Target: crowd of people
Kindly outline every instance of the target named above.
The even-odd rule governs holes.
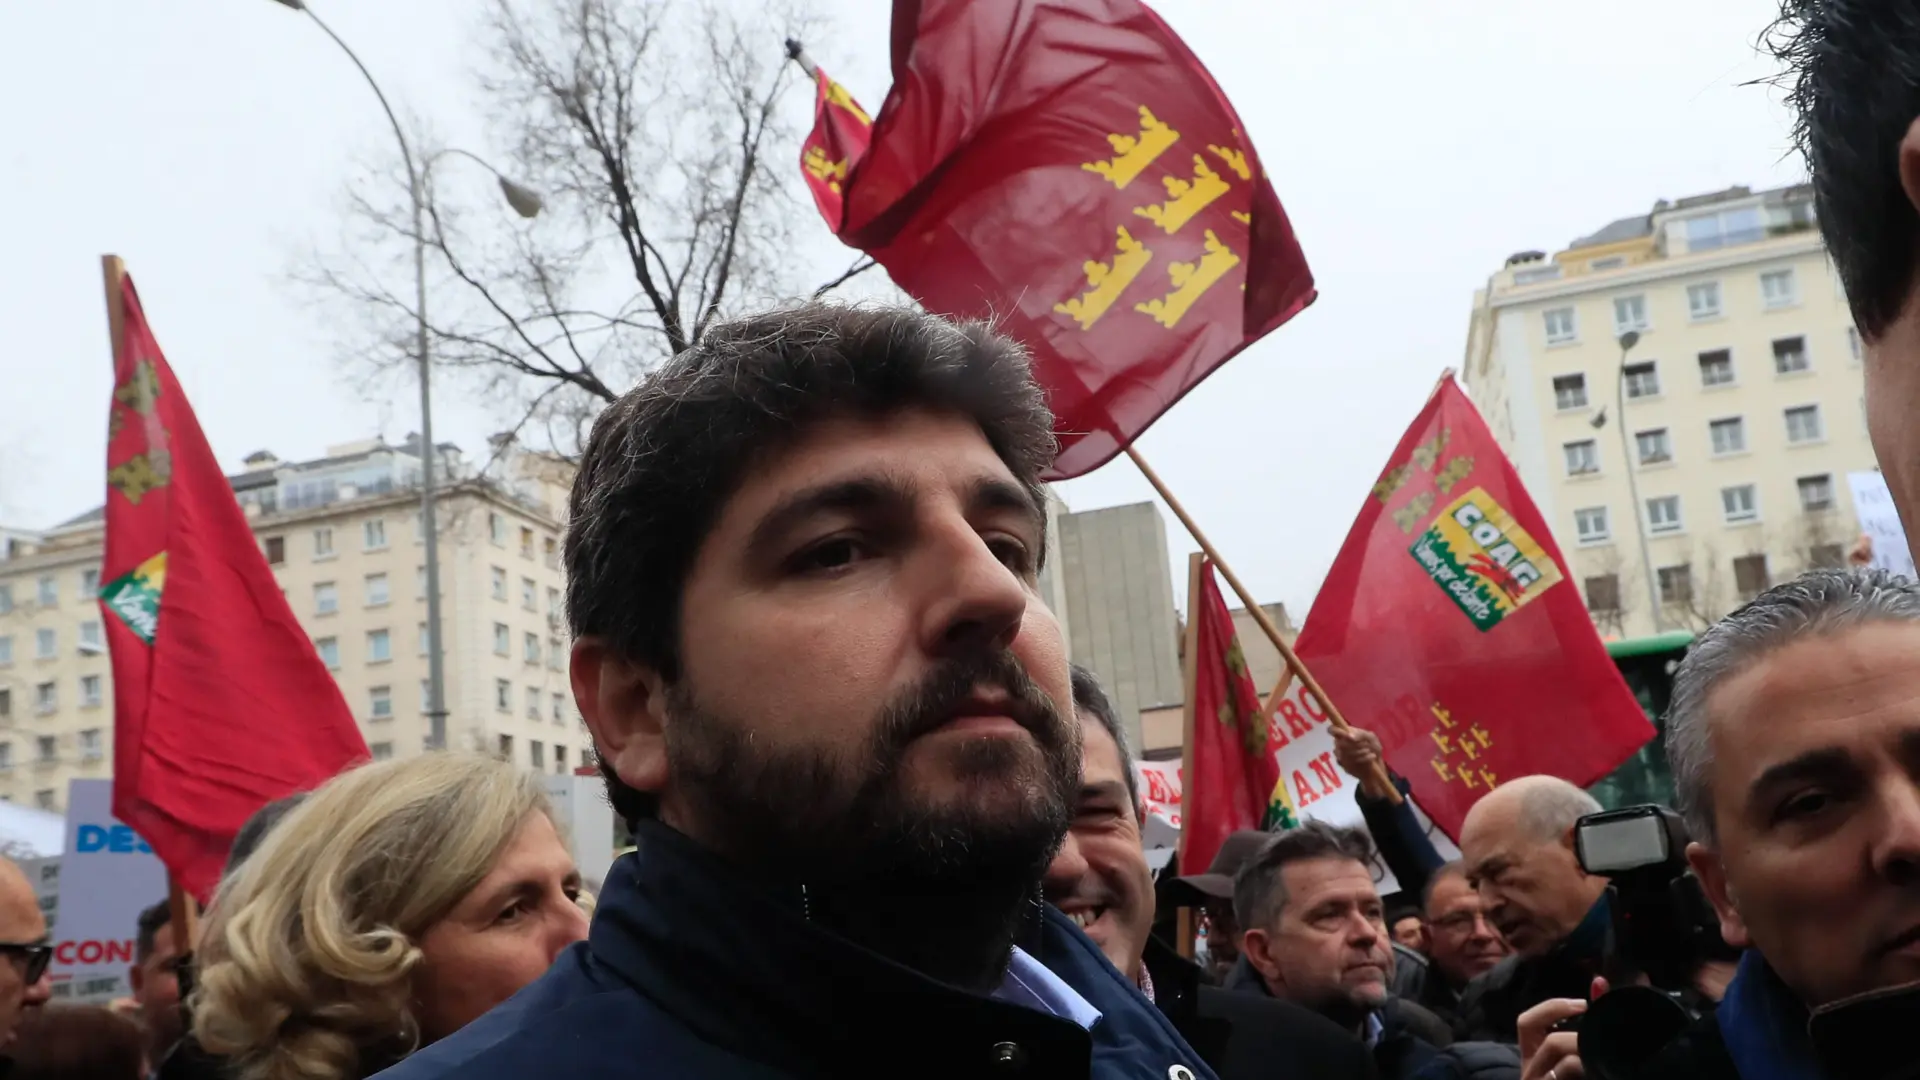
[[[130,1009],[50,1004],[48,927],[21,870],[0,860],[0,1050],[14,1078],[297,1080],[820,1076],[1582,1080],[1586,1076],[1836,1080],[1914,1075],[1900,1028],[1920,994],[1920,586],[1877,570],[1820,570],[1771,589],[1700,636],[1678,672],[1666,732],[1687,867],[1712,939],[1663,990],[1688,1020],[1623,1072],[1590,1037],[1609,997],[1650,979],[1622,944],[1621,894],[1583,858],[1579,830],[1602,808],[1583,790],[1547,775],[1512,779],[1480,799],[1464,822],[1458,862],[1442,862],[1407,805],[1368,787],[1359,800],[1366,828],[1324,824],[1230,837],[1206,874],[1155,878],[1142,845],[1142,801],[1123,726],[1093,674],[1073,666],[1035,584],[1047,554],[1041,476],[1053,454],[1052,417],[1020,347],[986,327],[899,309],[811,305],[720,323],[600,416],[579,466],[565,546],[574,692],[614,807],[636,840],[590,897],[536,780],[495,759],[449,752],[362,766],[263,809],[242,831],[204,923],[191,933],[160,898],[139,920]],[[1825,232],[1866,342],[1870,427],[1904,520],[1920,523],[1920,115],[1920,24],[1891,4],[1792,3],[1777,39],[1800,73],[1797,93]],[[1382,760],[1376,737],[1337,731],[1341,766],[1363,778]],[[1175,948],[1176,908],[1200,914],[1204,963]],[[1375,860],[1391,869],[1401,891],[1380,895]]]

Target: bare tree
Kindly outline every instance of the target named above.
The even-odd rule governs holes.
[[[1670,610],[1689,629],[1699,633],[1717,622],[1730,608],[1731,586],[1729,582],[1730,564],[1721,558],[1716,545],[1709,541],[1704,541],[1694,549],[1683,581],[1676,586],[1671,597],[1664,598]]]
[[[794,162],[810,86],[782,50],[784,38],[805,36],[816,25],[802,0],[491,0],[483,32],[487,48],[475,100],[509,170],[544,195],[544,212],[524,225],[504,214],[490,191],[484,204],[471,196],[477,184],[428,171],[424,233],[434,280],[428,315],[436,367],[458,369],[488,401],[524,407],[522,421],[546,424],[546,443],[566,453],[577,446],[587,420],[658,362],[697,343],[714,321],[740,306],[808,292],[791,280],[795,227],[815,216],[797,197]],[[317,257],[299,276],[321,296],[372,318],[374,333],[352,351],[375,369],[412,369],[407,339],[417,319],[404,268],[414,244],[404,172],[396,168],[377,183],[360,183],[350,194],[349,254]]]

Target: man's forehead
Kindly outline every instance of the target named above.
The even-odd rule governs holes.
[[[974,472],[1011,480],[1014,476],[973,419],[957,413],[911,408],[876,415],[837,413],[814,420],[757,460],[751,473],[785,487],[830,482],[851,476],[882,472],[904,477],[935,475],[960,466]]]
[[[1703,711],[1711,753],[1710,767],[1720,761],[1741,762],[1740,776],[1726,775],[1727,781],[1743,785],[1771,764],[1817,750],[1863,740],[1908,735],[1920,728],[1920,625],[1905,623],[1868,623],[1838,634],[1809,636],[1775,648],[1728,677],[1706,696]]]
[[[1118,749],[1112,737],[1101,722],[1094,718],[1082,717],[1083,741],[1083,782],[1087,784],[1122,778],[1122,768]]]

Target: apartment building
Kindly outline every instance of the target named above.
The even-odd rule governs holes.
[[[287,464],[264,452],[247,459],[247,471],[230,479],[289,603],[337,681],[377,760],[419,753],[428,740],[425,558],[418,488],[421,460],[417,440],[398,446],[371,440],[332,448],[321,460]],[[589,739],[573,707],[568,675],[559,542],[569,474],[565,464],[496,443],[485,476],[467,466],[454,446],[442,445],[438,458],[448,485],[437,503],[448,745],[495,753],[535,771],[561,773],[589,760]],[[103,520],[98,510],[41,533],[0,529],[0,799],[62,811],[69,779],[112,775],[112,680],[97,601]]]
[[[1744,187],[1655,205],[1650,212],[1616,221],[1551,256],[1535,251],[1514,255],[1476,296],[1465,362],[1465,383],[1553,530],[1598,627],[1610,638],[1703,627],[1746,598],[1809,567],[1841,564],[1858,530],[1846,474],[1876,467],[1865,427],[1860,346],[1843,294],[1815,229],[1810,188],[1803,185],[1755,193]]]

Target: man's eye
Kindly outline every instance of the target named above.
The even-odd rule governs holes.
[[[1012,539],[996,539],[989,542],[989,546],[999,560],[1010,569],[1020,574],[1029,573],[1032,569],[1032,559],[1026,544]]]
[[[1829,793],[1821,791],[1808,791],[1797,795],[1783,802],[1776,813],[1776,819],[1782,821],[1800,820],[1818,815],[1832,804],[1833,800]]]
[[[526,905],[522,902],[516,902],[503,910],[496,916],[495,923],[499,925],[504,925],[516,922],[526,914]]]
[[[818,572],[839,570],[851,565],[870,554],[865,545],[855,538],[843,537],[826,541],[808,548],[801,552],[794,561],[796,569],[805,572]]]

